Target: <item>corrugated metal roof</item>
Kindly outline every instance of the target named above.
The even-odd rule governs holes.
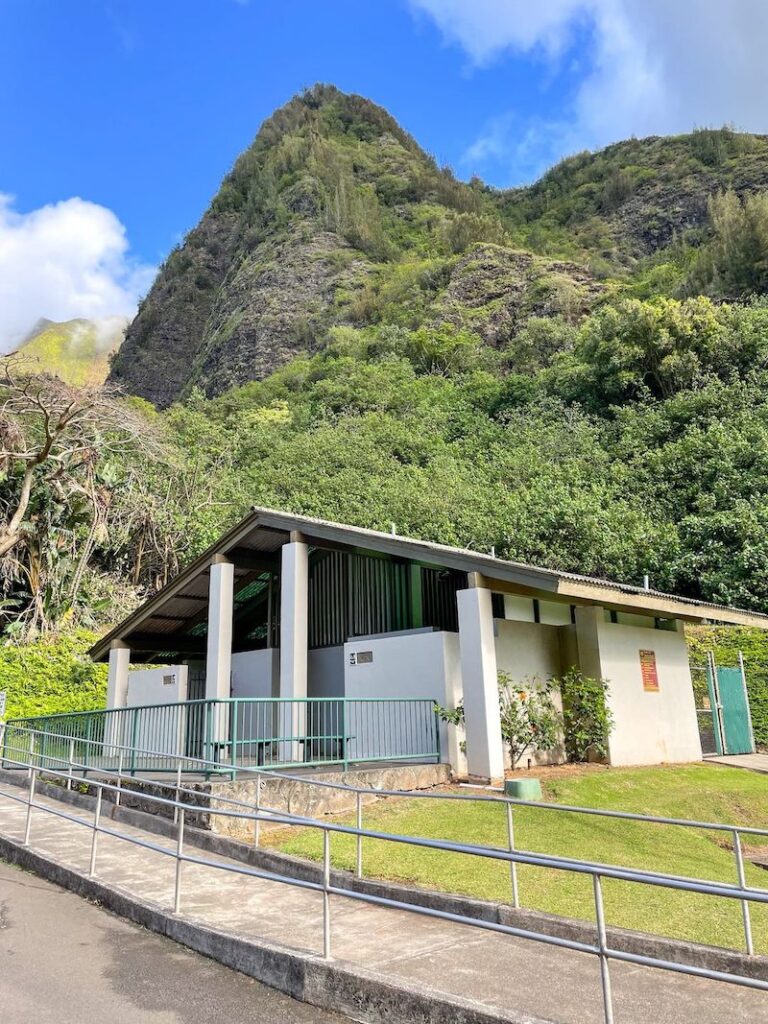
[[[663,616],[695,620],[709,619],[768,628],[768,615],[673,595],[661,591],[502,559],[476,550],[456,548],[431,542],[256,506],[252,511],[166,586],[98,642],[89,652],[96,660],[106,657],[111,641],[128,638],[141,627],[162,635],[188,635],[206,614],[209,567],[214,556],[236,555],[236,596],[242,588],[244,598],[258,576],[260,559],[271,561],[293,532],[302,533],[310,543],[339,545],[348,548],[380,552],[434,566],[452,568],[477,574],[479,583],[523,593],[534,592],[557,600],[621,607]]]

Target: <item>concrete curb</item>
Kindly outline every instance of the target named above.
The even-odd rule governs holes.
[[[47,879],[115,913],[310,1005],[340,1013],[367,1024],[554,1024],[549,1021],[523,1014],[510,1015],[498,1007],[486,1006],[413,983],[397,984],[376,973],[342,961],[326,961],[313,954],[290,950],[223,932],[175,915],[158,905],[88,877],[0,834],[0,858]]]
[[[349,889],[427,908],[461,914],[475,919],[530,929],[548,935],[592,943],[596,941],[595,927],[587,922],[533,910],[515,909],[508,905],[371,879],[359,879],[351,873],[334,869],[331,873],[332,884]],[[752,956],[736,951],[609,926],[607,931],[609,944],[617,950],[768,981],[768,956]],[[322,870],[319,864],[263,848],[257,848],[209,831],[189,827],[185,833],[186,841],[200,849],[283,875],[309,881],[322,882]],[[169,819],[134,809],[105,803],[102,810],[104,816],[159,835],[174,837],[177,831]],[[92,809],[96,800],[92,797],[39,781],[38,793],[86,809]],[[22,787],[27,779],[20,773],[0,772],[0,778]]]

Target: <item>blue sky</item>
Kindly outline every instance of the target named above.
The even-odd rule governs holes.
[[[564,154],[635,134],[688,130],[695,124],[736,123],[739,127],[767,131],[765,46],[768,41],[768,14],[761,0],[731,0],[730,7],[706,0],[521,0],[225,0],[0,0],[0,211],[0,327],[0,347],[17,335],[29,317],[129,313],[158,263],[199,218],[236,155],[251,142],[261,121],[302,87],[321,80],[363,94],[386,106],[423,146],[466,178],[474,171],[498,187],[525,182]],[[729,21],[723,9],[740,14]]]

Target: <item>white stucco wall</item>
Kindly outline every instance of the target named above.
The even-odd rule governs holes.
[[[543,682],[560,671],[560,648],[557,626],[523,621],[495,620],[495,644],[498,670],[508,673],[516,683],[536,678]]]
[[[114,736],[115,741],[125,745],[133,745],[134,735],[138,749],[164,754],[184,753],[185,727],[183,717],[171,706],[166,710],[160,708],[137,713],[137,731],[134,731],[134,716],[123,716],[122,736]],[[151,669],[132,670],[129,674],[126,707],[130,708],[148,705],[171,705],[187,699],[187,681],[188,669],[185,664]]]
[[[275,698],[279,692],[279,653],[277,649],[264,649],[232,654],[231,695],[237,698]],[[247,741],[274,737],[279,731],[276,705],[260,705],[243,704],[238,707],[236,725],[231,723],[237,735],[239,757],[257,757],[258,752],[256,746],[251,747]]]
[[[561,646],[560,637],[561,627],[528,621],[495,620],[497,665],[499,670],[508,673],[514,683],[526,684],[543,683],[561,672]],[[526,752],[519,763],[525,767],[529,755],[534,764],[559,763],[565,760],[565,749],[560,744],[551,751],[538,753]],[[553,701],[558,710],[562,710],[560,691],[554,691]],[[505,744],[505,762],[507,767],[512,766],[508,751]],[[570,610],[565,606],[569,619]]]
[[[344,687],[347,698],[383,697],[428,699],[452,708],[461,697],[458,635],[445,632],[415,631],[346,642],[344,646]],[[458,747],[457,731],[442,723],[440,729],[440,746],[442,759],[461,769],[462,761]],[[365,756],[369,747],[378,741],[373,725],[361,722],[350,748],[350,757]],[[388,741],[394,750],[403,749],[404,736],[396,727],[388,733]],[[352,655],[358,656],[362,652],[370,652],[372,661],[352,664]]]
[[[279,653],[277,649],[263,649],[254,651],[233,653],[232,659],[231,684],[230,688],[231,696],[240,698],[255,697],[265,698],[278,696],[279,688]]]
[[[338,646],[310,650],[308,654],[308,697],[344,697],[345,669],[344,646]]]
[[[702,756],[685,636],[682,631],[671,631],[602,622],[597,623],[601,675],[609,681],[609,703],[616,719],[609,743],[611,765],[623,765],[699,761]],[[644,691],[639,653],[642,649],[655,652],[659,687],[658,692]]]
[[[188,669],[186,664],[159,668],[130,670],[128,677],[127,707],[173,703],[187,700],[187,675]]]

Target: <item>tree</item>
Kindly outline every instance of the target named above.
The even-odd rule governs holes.
[[[722,298],[737,298],[747,295],[764,294],[768,289],[768,192],[762,191],[741,199],[730,190],[711,197],[708,206],[713,238],[702,250],[685,285],[690,293],[703,290]]]
[[[45,628],[76,601],[95,546],[106,529],[112,498],[108,466],[137,448],[159,449],[145,419],[109,389],[75,387],[49,375],[36,373],[20,358],[12,356],[0,360],[0,561],[6,598],[12,601],[18,613],[17,623],[25,623],[32,628]]]

